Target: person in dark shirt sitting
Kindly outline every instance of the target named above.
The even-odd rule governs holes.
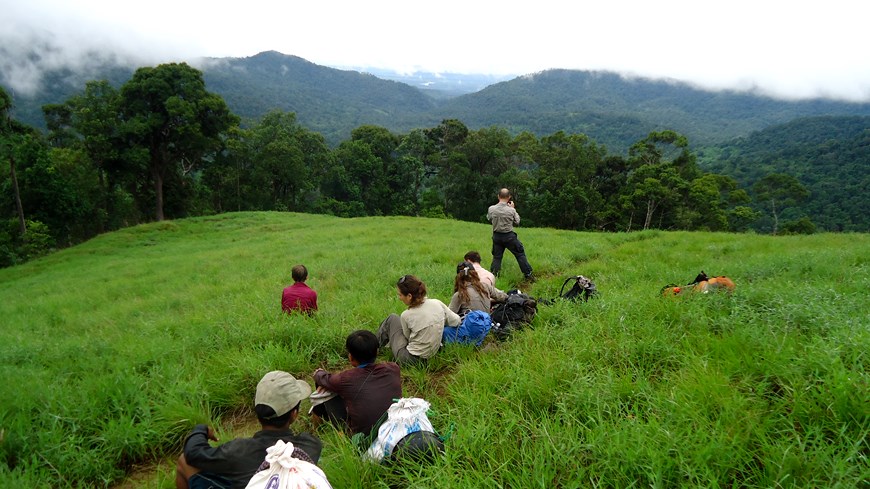
[[[352,369],[333,374],[318,368],[314,373],[314,380],[319,394],[330,392],[336,396],[312,408],[312,414],[348,430],[351,435],[359,433],[369,436],[378,428],[385,413],[394,400],[402,397],[401,375],[399,365],[393,362],[376,362],[379,342],[375,334],[367,330],[356,330],[346,338],[346,348]]]
[[[311,389],[307,382],[295,379],[291,374],[281,371],[272,371],[265,375],[257,386],[254,408],[262,428],[250,438],[239,438],[215,447],[210,446],[209,440],[218,441],[212,428],[203,424],[197,425],[185,440],[183,452],[178,460],[176,470],[176,487],[180,489],[207,489],[243,489],[266,458],[266,450],[280,440],[294,445],[293,456],[316,464],[321,454],[322,444],[319,439],[308,433],[294,434],[289,427],[298,417],[301,401],[310,395]]]
[[[308,273],[307,269],[304,265],[298,264],[293,267],[291,272],[294,284],[284,289],[282,295],[282,310],[286,313],[291,313],[295,311],[299,311],[311,315],[318,309],[317,302],[317,293],[305,283],[308,277]]]

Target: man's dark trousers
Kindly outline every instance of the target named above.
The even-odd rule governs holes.
[[[505,233],[494,232],[492,239],[493,243],[492,248],[493,261],[490,270],[495,275],[499,275],[501,264],[505,249],[509,250],[515,257],[524,276],[529,276],[532,272],[532,268],[526,257],[523,245],[518,238],[516,233],[512,231]]]

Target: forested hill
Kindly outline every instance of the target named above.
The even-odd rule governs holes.
[[[684,83],[635,78],[625,78],[615,73],[568,70],[549,70],[489,86],[479,92],[453,99],[438,111],[441,116],[460,119],[470,127],[504,126],[516,131],[525,130],[541,135],[563,130],[568,133],[584,133],[613,151],[620,152],[653,130],[672,129],[684,134],[695,147],[718,143],[800,117],[823,115],[870,115],[870,105],[818,99],[803,101],[785,101],[749,93],[729,91],[712,92],[698,89]]]
[[[704,91],[682,83],[623,77],[615,73],[566,70],[552,70],[520,77],[492,85],[478,92],[444,100],[443,94],[437,97],[409,85],[354,71],[339,70],[317,65],[297,57],[269,51],[251,57],[209,59],[197,65],[203,72],[208,89],[222,96],[232,111],[244,118],[257,118],[274,108],[295,112],[300,124],[322,134],[332,146],[349,138],[351,130],[365,124],[378,125],[398,133],[406,133],[412,129],[432,127],[446,119],[458,119],[472,129],[494,126],[505,127],[513,133],[528,131],[542,137],[560,131],[585,134],[607,147],[610,153],[624,154],[628,147],[654,130],[671,129],[687,136],[693,148],[716,144],[800,117],[827,115],[870,115],[870,105],[818,99],[807,101],[785,101],[749,93]],[[15,117],[26,124],[44,128],[40,107],[47,103],[61,103],[85,88],[82,76],[67,70],[48,72],[45,90],[33,97],[15,96]],[[132,69],[107,64],[102,75],[90,72],[90,79],[106,79],[118,87],[132,75]]]
[[[270,110],[275,108],[296,113],[300,123],[334,143],[347,139],[354,128],[367,124],[377,125],[396,130],[431,126],[437,124],[430,114],[435,104],[434,99],[415,88],[403,83],[384,80],[371,75],[353,71],[338,70],[314,64],[298,57],[270,51],[247,58],[226,58],[209,60],[202,68],[208,89],[221,95],[233,112],[244,118],[257,119]]]
[[[704,170],[731,176],[742,186],[748,187],[766,175],[776,173],[792,175],[809,190],[809,195],[804,202],[784,211],[784,217],[791,219],[806,214],[817,226],[830,231],[855,231],[866,232],[870,227],[870,194],[866,190],[870,185],[870,117],[818,117],[797,119],[788,123],[767,128],[731,142],[699,151],[699,164]]]

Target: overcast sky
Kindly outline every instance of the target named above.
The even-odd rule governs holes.
[[[324,66],[386,68],[404,72],[420,71],[489,74],[525,74],[552,68],[616,71],[630,75],[682,80],[707,88],[758,89],[764,93],[790,98],[823,96],[870,102],[870,2],[863,0],[786,1],[756,0],[607,0],[465,1],[237,0],[0,0],[0,61],[0,80],[22,91],[39,79],[40,68],[56,63],[83,62],[82,54],[95,48],[109,50],[148,64],[206,57],[246,57],[268,50],[295,55]],[[53,50],[36,65],[9,55],[12,51],[36,46],[36,39],[47,40]]]

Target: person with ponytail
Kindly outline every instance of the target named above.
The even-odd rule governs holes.
[[[428,298],[425,284],[414,275],[403,275],[396,284],[398,297],[408,308],[399,315],[391,314],[381,323],[377,335],[381,346],[389,345],[395,359],[400,365],[422,363],[435,355],[440,348],[444,325],[458,326],[461,321],[459,316],[438,299]]]
[[[473,263],[465,261],[457,265],[457,273],[454,283],[454,292],[449,305],[450,310],[463,317],[470,311],[477,310],[490,313],[492,302],[504,302],[507,298],[507,294],[487,283],[481,281]]]

